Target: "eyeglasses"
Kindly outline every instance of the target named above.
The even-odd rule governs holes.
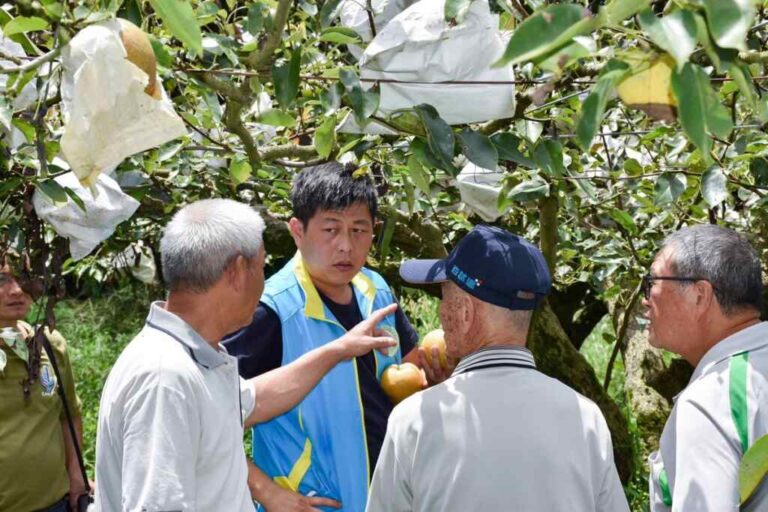
[[[684,282],[694,282],[703,280],[707,280],[703,278],[681,277],[677,277],[669,276],[671,277],[661,276],[652,276],[651,274],[647,274],[642,277],[642,289],[643,295],[646,300],[649,300],[651,290],[654,284],[654,281],[659,280],[677,281]]]

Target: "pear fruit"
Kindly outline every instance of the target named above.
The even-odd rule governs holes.
[[[119,19],[120,29],[120,37],[127,54],[127,59],[147,74],[149,78],[149,80],[144,92],[156,99],[161,99],[161,88],[157,81],[157,61],[149,39],[146,33],[129,21],[124,19]]]
[[[673,59],[667,55],[665,55],[645,65],[644,69],[633,74],[618,84],[617,91],[620,98],[626,105],[643,111],[654,119],[672,122],[676,119],[676,108],[677,102],[671,87],[671,77],[675,65]]]
[[[423,339],[420,345],[425,351],[426,358],[429,365],[432,366],[433,351],[433,347],[437,347],[440,366],[445,369],[448,365],[446,351],[446,346],[444,338],[444,331],[441,329],[436,329],[429,332]]]
[[[381,383],[382,388],[393,403],[396,404],[415,393],[422,390],[426,386],[426,382],[423,372],[415,365],[407,362],[400,364],[392,364],[387,367],[382,374]]]

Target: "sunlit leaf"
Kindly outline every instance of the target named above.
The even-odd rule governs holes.
[[[190,2],[186,0],[149,0],[149,2],[164,24],[171,32],[178,39],[189,49],[197,55],[202,55],[202,35],[193,9]]]
[[[702,174],[701,181],[701,191],[703,197],[710,207],[716,206],[726,199],[728,195],[726,187],[727,179],[722,169],[718,166],[712,166]]]

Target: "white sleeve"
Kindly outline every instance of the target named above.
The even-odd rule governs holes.
[[[246,380],[240,377],[240,402],[242,423],[245,423],[246,419],[251,415],[255,407],[255,387],[252,380]]]
[[[406,464],[401,464],[401,458],[412,451],[405,449],[401,440],[396,439],[397,435],[393,426],[405,420],[405,418],[396,418],[397,408],[390,417],[386,434],[373,476],[367,505],[366,512],[411,512],[413,508],[413,497],[410,485],[410,478],[411,468]]]
[[[677,416],[675,438],[675,463],[674,480],[669,482],[672,489],[672,511],[726,512],[739,510],[739,492],[738,487],[739,475],[740,451],[723,431],[723,425],[718,425],[711,413],[699,404],[689,399],[681,398],[676,405],[677,409]]]
[[[174,375],[153,375],[141,392],[133,396],[127,403],[123,413],[122,507],[123,511],[196,511],[196,494],[197,484],[195,477],[200,435],[200,420],[195,397],[181,377]]]

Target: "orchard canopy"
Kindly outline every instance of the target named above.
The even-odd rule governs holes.
[[[691,369],[647,346],[639,313],[640,281],[663,237],[683,225],[708,222],[726,225],[746,234],[764,257],[768,254],[768,119],[767,74],[768,3],[746,0],[598,0],[575,3],[538,0],[124,0],[17,0],[1,5],[0,86],[0,237],[35,292],[48,299],[64,296],[63,283],[107,282],[126,270],[152,281],[158,236],[169,216],[182,204],[206,197],[230,197],[259,206],[268,220],[267,246],[272,263],[291,255],[294,249],[283,223],[290,214],[288,194],[292,177],[303,167],[330,160],[353,163],[374,177],[380,193],[382,214],[370,263],[398,287],[397,264],[405,257],[440,257],[477,222],[493,222],[540,244],[552,269],[556,290],[537,318],[529,343],[542,369],[598,402],[612,429],[619,471],[626,479],[643,452],[654,447],[672,400]],[[603,335],[614,348],[605,380],[600,383],[577,347],[603,316],[611,323]],[[643,436],[639,447],[629,436],[628,420],[607,392],[614,364],[620,358],[624,365],[627,401]],[[79,246],[70,238],[99,236]],[[116,227],[95,226],[110,216]]]

